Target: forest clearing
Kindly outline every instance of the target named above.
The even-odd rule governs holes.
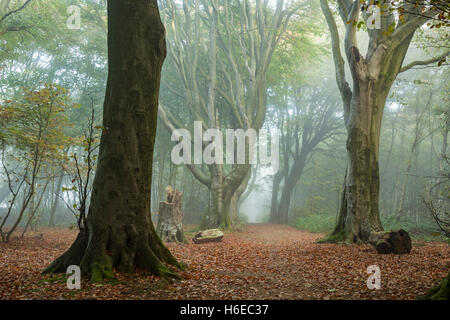
[[[410,255],[378,255],[372,246],[360,245],[318,244],[314,241],[324,235],[298,230],[284,225],[251,224],[241,231],[227,233],[222,243],[194,244],[191,239],[188,244],[167,244],[175,257],[188,265],[188,271],[181,273],[182,280],[171,283],[162,283],[159,278],[144,273],[133,276],[117,275],[117,279],[99,284],[93,284],[83,278],[81,290],[71,291],[66,288],[66,276],[56,275],[52,277],[40,274],[44,267],[67,248],[76,236],[76,232],[65,228],[41,230],[43,237],[32,235],[11,245],[0,244],[0,269],[8,271],[0,273],[0,299],[216,299],[400,299],[415,299],[425,293],[445,276],[450,266],[450,254],[447,243],[435,242],[415,242]],[[366,271],[367,266],[375,264],[380,265],[382,286],[380,290],[369,290],[365,284],[369,275]]]

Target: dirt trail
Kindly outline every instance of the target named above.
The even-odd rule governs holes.
[[[101,299],[412,299],[425,292],[447,274],[450,267],[450,250],[446,243],[414,243],[411,255],[378,255],[371,246],[359,245],[318,244],[314,242],[323,235],[297,230],[287,226],[263,224],[250,224],[242,232],[227,232],[222,243],[193,244],[191,240],[186,245],[168,244],[169,248],[178,259],[188,264],[188,270],[181,273],[182,280],[168,285],[160,282],[158,278],[145,273],[133,275],[117,275],[117,280],[101,284],[92,284],[83,279],[81,291],[67,291],[64,279],[59,276],[51,278],[40,274],[44,267],[68,247],[76,236],[76,232],[65,229],[44,230],[44,236],[16,240],[9,244],[0,244],[0,299],[74,299],[78,298]],[[368,290],[366,283],[369,276],[366,271],[369,265],[378,265],[381,270],[381,290]]]
[[[297,230],[288,226],[264,224],[249,224],[244,232],[235,232],[227,234],[223,242],[219,244],[205,244],[201,246],[190,244],[186,246],[170,245],[177,257],[191,265],[190,272],[200,279],[198,283],[189,280],[175,286],[177,293],[186,298],[201,298],[286,299],[413,299],[418,295],[422,294],[439,279],[446,275],[450,267],[450,253],[447,243],[416,243],[410,255],[378,255],[370,245],[352,245],[318,244],[315,241],[324,235]],[[381,290],[369,290],[366,283],[368,276],[367,269],[368,265],[378,265],[381,270]],[[213,292],[208,288],[214,288]]]

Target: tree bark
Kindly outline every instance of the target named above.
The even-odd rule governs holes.
[[[81,230],[76,240],[68,250],[45,269],[44,273],[65,272],[69,264],[79,265],[82,274],[90,277],[91,281],[99,281],[103,278],[112,278],[114,268],[121,272],[132,273],[139,269],[148,270],[154,274],[162,277],[177,278],[177,274],[170,270],[165,264],[182,267],[163,244],[157,234],[150,218],[150,194],[153,150],[155,137],[161,68],[166,54],[164,25],[162,25],[156,0],[135,1],[129,0],[118,1],[108,0],[108,78],[104,106],[103,131],[100,145],[98,167],[95,176],[86,227]]]
[[[379,188],[380,184],[379,173],[379,147],[382,113],[387,93],[375,91],[366,81],[361,81],[360,90],[352,96],[351,108],[354,112],[347,125],[348,132],[347,143],[347,153],[348,163],[345,178],[345,182],[339,215],[338,222],[333,232],[327,240],[332,241],[339,241],[358,242],[367,240],[371,232],[383,230],[379,214]]]

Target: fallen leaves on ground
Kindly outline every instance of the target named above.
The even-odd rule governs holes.
[[[70,246],[76,236],[76,231],[60,228],[43,230],[41,235],[14,239],[8,244],[0,243],[0,299],[414,299],[423,294],[447,274],[450,267],[450,251],[447,243],[413,243],[411,254],[399,255],[378,255],[370,245],[318,244],[314,242],[323,235],[300,231],[287,226],[263,224],[249,224],[244,231],[227,233],[221,243],[194,244],[190,239],[189,244],[167,244],[175,257],[188,265],[187,271],[179,273],[183,279],[168,284],[147,273],[138,273],[134,275],[116,274],[116,280],[94,284],[82,278],[82,290],[67,290],[65,275],[40,275],[43,269]],[[381,272],[381,290],[369,290],[365,283],[370,275],[366,270],[369,265],[379,265]]]

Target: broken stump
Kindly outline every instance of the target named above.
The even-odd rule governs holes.
[[[183,216],[181,208],[182,204],[182,192],[176,190],[169,186],[166,189],[167,195],[166,202],[159,202],[159,212],[158,217],[157,232],[162,240],[168,242],[175,242],[182,243],[186,242],[183,230],[182,224]]]
[[[368,242],[375,246],[377,253],[384,254],[392,253],[399,254],[410,253],[412,246],[411,239],[407,231],[402,229],[395,231],[391,231],[375,232],[371,233]]]
[[[192,240],[197,244],[201,243],[214,242],[221,242],[223,238],[224,234],[223,233],[220,229],[207,229],[209,230],[204,230],[197,233]]]

